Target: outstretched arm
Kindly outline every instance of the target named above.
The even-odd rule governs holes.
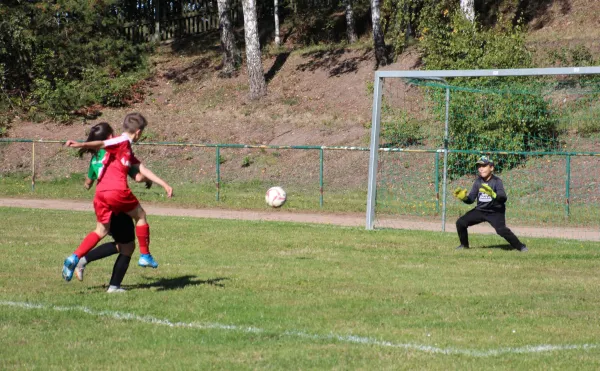
[[[146,178],[151,181],[158,184],[164,188],[167,193],[167,197],[172,197],[173,191],[172,187],[169,186],[166,182],[156,175],[142,164],[140,164],[139,167],[140,174],[141,174]]]
[[[75,148],[82,148],[87,149],[98,150],[104,148],[104,142],[102,141],[79,142],[72,140],[67,140],[65,144],[65,146]]]

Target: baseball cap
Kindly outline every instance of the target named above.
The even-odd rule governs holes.
[[[493,165],[493,161],[489,158],[486,156],[481,156],[476,163],[478,165]]]

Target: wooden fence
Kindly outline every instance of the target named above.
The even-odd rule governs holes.
[[[122,32],[131,40],[135,42],[160,41],[183,37],[184,36],[197,34],[212,30],[219,30],[218,10],[216,0],[130,0],[125,3],[122,9],[123,23]],[[232,23],[235,24],[243,18],[240,2],[235,1],[231,8]]]

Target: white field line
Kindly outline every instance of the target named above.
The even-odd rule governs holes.
[[[304,332],[291,330],[285,331],[280,335],[322,341],[332,340],[344,343],[406,349],[428,353],[450,355],[464,355],[474,357],[491,357],[506,354],[520,354],[550,352],[574,350],[586,350],[599,348],[600,344],[573,344],[553,345],[549,344],[531,345],[515,348],[510,347],[484,350],[463,349],[455,348],[441,348],[433,346],[411,343],[396,343],[365,337],[350,335],[339,335],[331,333],[327,335],[311,334]],[[0,301],[0,305],[25,309],[33,309],[63,311],[77,311],[96,316],[122,320],[138,321],[142,323],[185,328],[236,331],[244,333],[273,333],[261,328],[213,323],[179,322],[173,322],[167,319],[161,319],[150,316],[141,316],[131,313],[111,311],[97,311],[81,306],[75,306],[69,307],[38,304],[22,302]]]

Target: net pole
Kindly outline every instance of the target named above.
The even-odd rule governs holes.
[[[370,146],[369,169],[366,220],[366,230],[373,230],[374,224],[376,197],[376,187],[377,173],[378,157],[379,143],[380,125],[381,107],[383,80],[380,76],[380,72],[376,72],[375,76],[373,98],[372,126]]]
[[[447,207],[446,202],[447,185],[448,161],[449,122],[449,110],[450,94],[450,90],[446,82],[447,88],[446,86],[445,109],[445,117],[444,140],[444,162],[443,179],[442,190],[443,188],[442,197],[442,213],[441,228],[442,232],[445,232],[446,208]]]

